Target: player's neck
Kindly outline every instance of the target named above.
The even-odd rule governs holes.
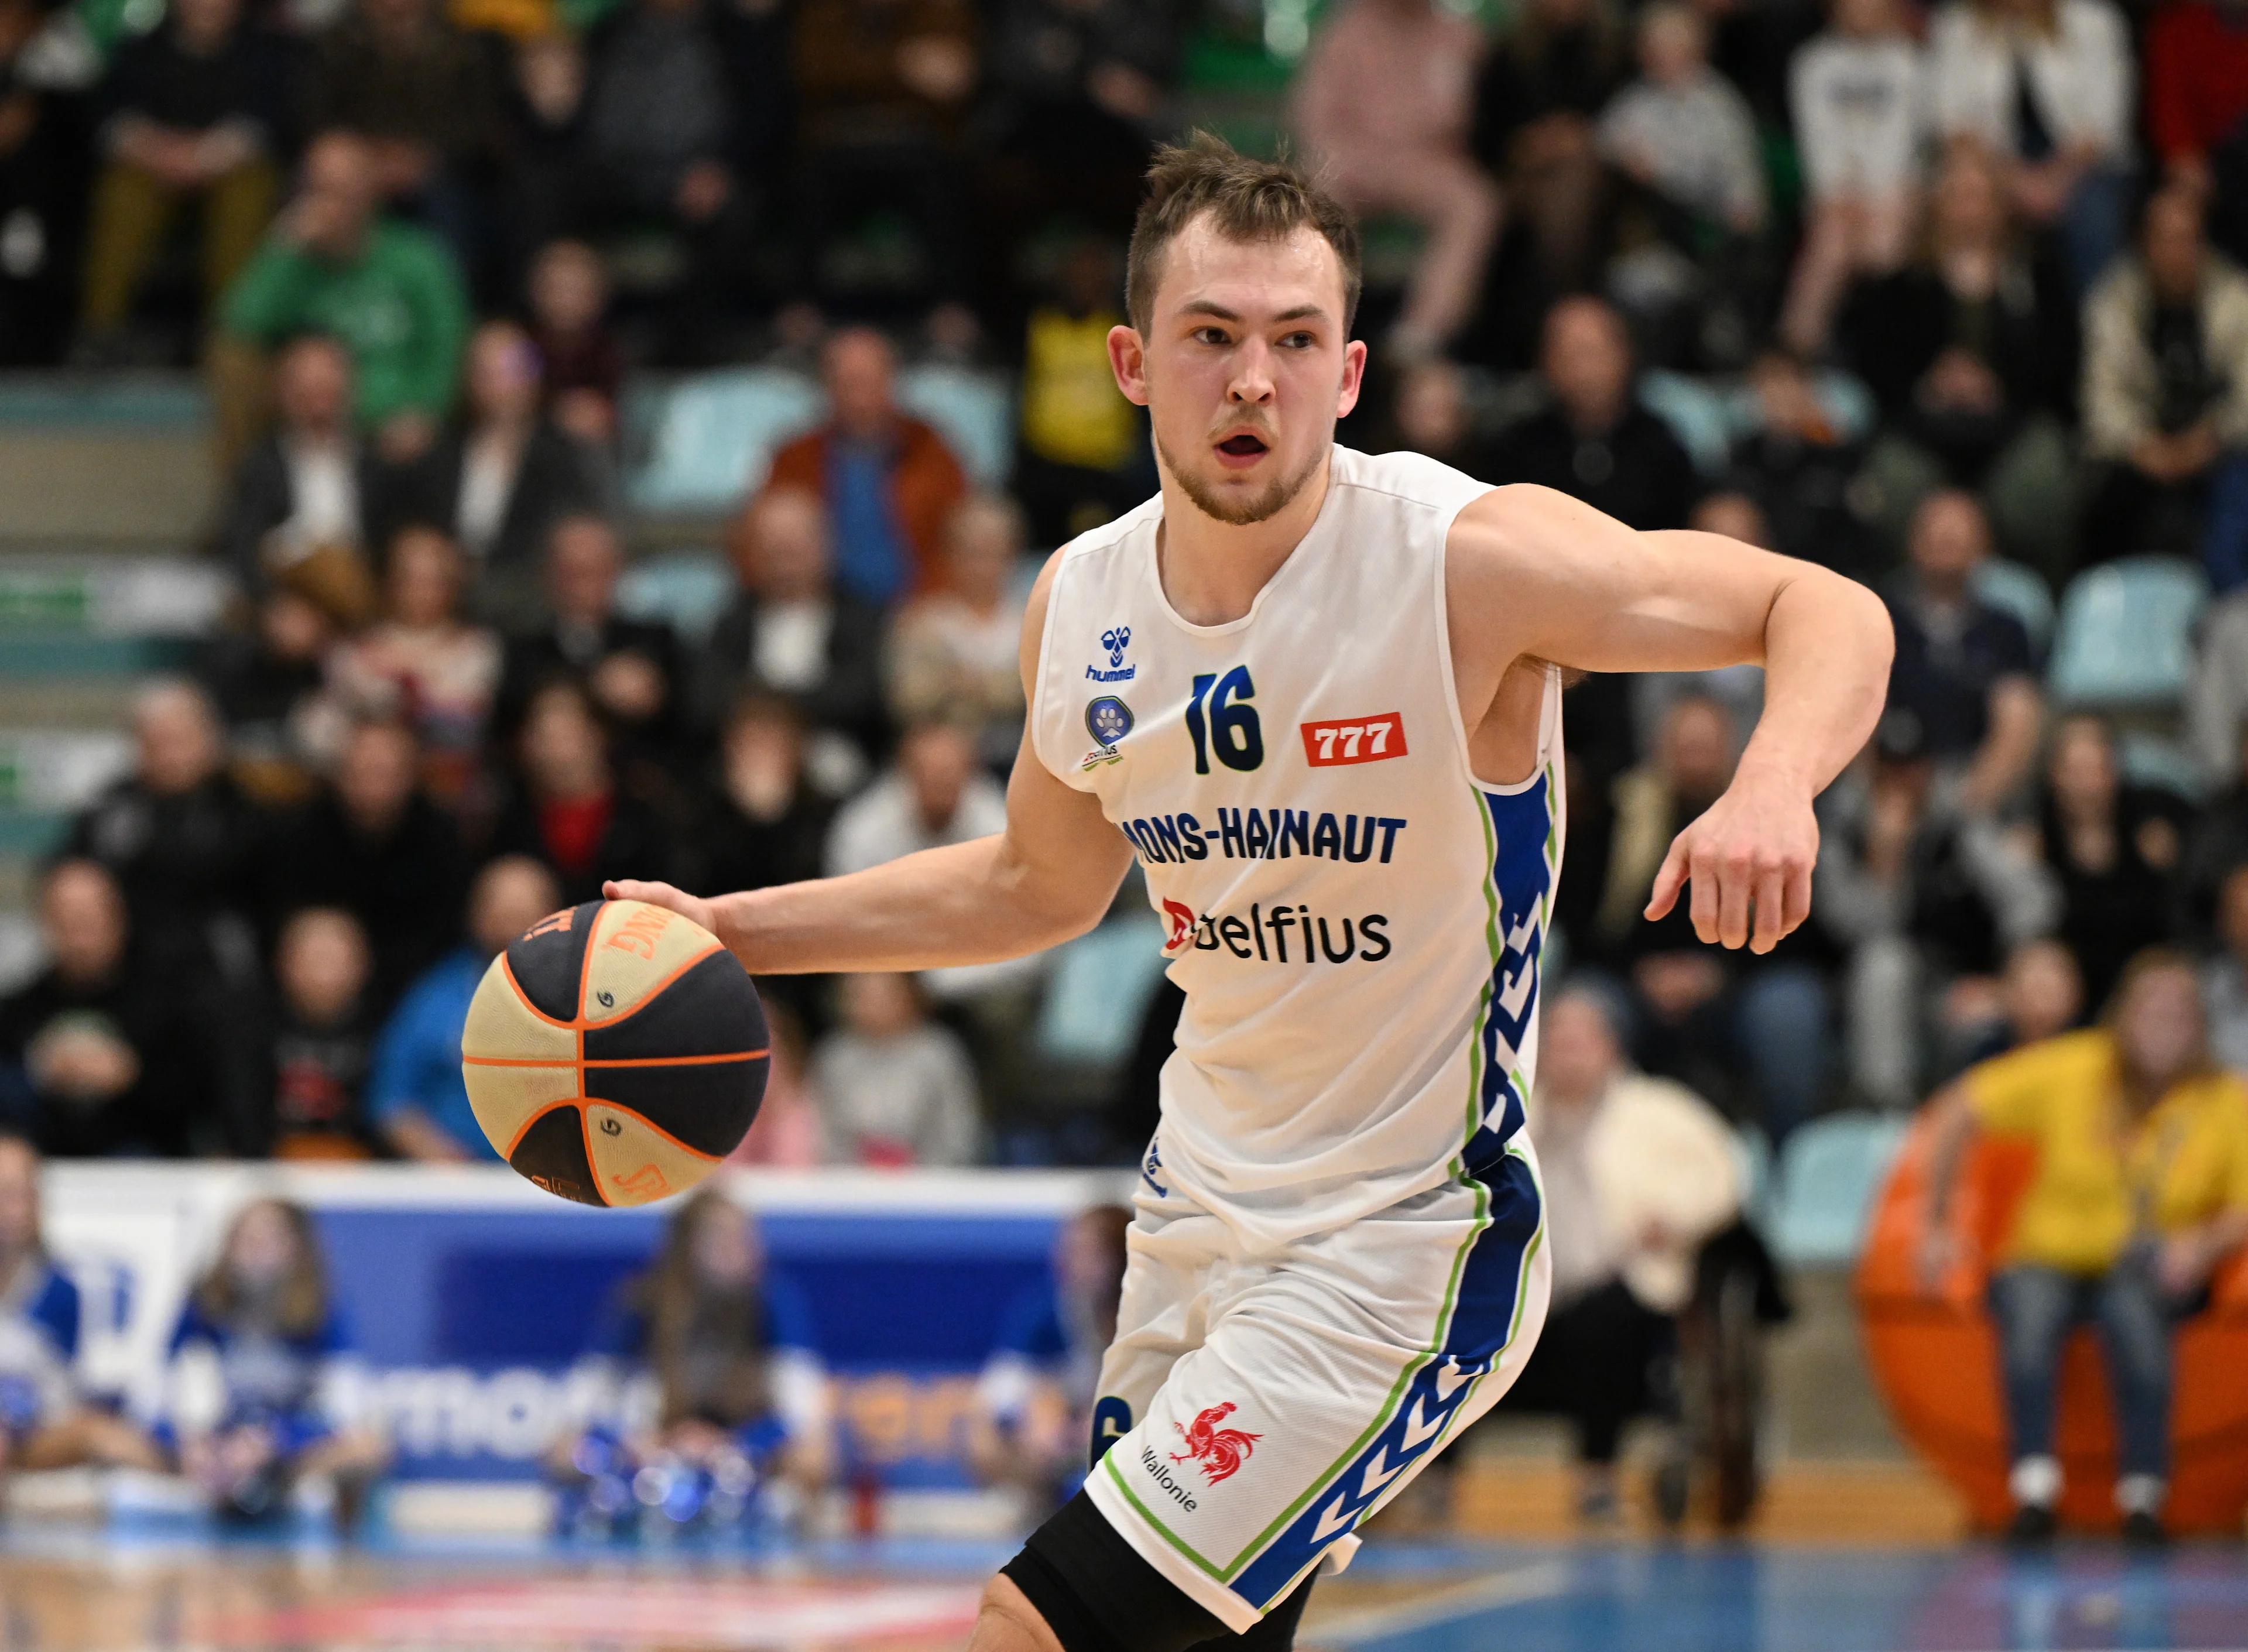
[[[1194,626],[1217,626],[1242,618],[1316,522],[1331,483],[1332,456],[1322,458],[1315,474],[1281,511],[1258,523],[1238,524],[1218,521],[1197,506],[1165,468],[1162,476],[1163,511],[1157,538],[1158,572],[1163,593],[1176,615]]]

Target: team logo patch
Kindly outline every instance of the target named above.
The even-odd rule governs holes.
[[[1129,707],[1116,696],[1104,695],[1089,701],[1085,712],[1085,725],[1096,744],[1104,748],[1114,748],[1132,730],[1134,720]]]
[[[1214,1484],[1234,1475],[1251,1454],[1261,1435],[1218,1426],[1237,1409],[1233,1402],[1225,1402],[1198,1413],[1190,1427],[1173,1423],[1188,1447],[1184,1452],[1169,1454],[1172,1463],[1196,1462],[1203,1468],[1208,1483]]]
[[[1305,723],[1299,725],[1307,762],[1312,766],[1334,766],[1380,761],[1408,755],[1401,713],[1392,712],[1367,717]]]

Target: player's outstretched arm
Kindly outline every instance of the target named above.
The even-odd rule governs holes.
[[[1009,782],[1007,828],[1002,834],[916,853],[846,876],[705,898],[686,894],[667,884],[619,880],[604,888],[609,899],[640,899],[682,913],[716,934],[752,973],[909,970],[998,961],[1049,947],[1089,929],[1105,914],[1130,862],[1129,843],[1104,819],[1095,798],[1062,785],[1038,759],[1027,730]],[[1050,561],[1036,585],[1026,616],[1021,654],[1026,696],[1034,699],[1037,661],[1054,562]]]
[[[1819,834],[1812,801],[1870,737],[1884,701],[1895,639],[1884,605],[1868,590],[1829,571],[1710,533],[1635,531],[1590,507],[1548,489],[1512,486],[1487,494],[1460,512],[1448,549],[1447,592],[1463,710],[1472,735],[1512,663],[1525,655],[1593,671],[1698,670],[1750,661],[1765,668],[1765,709],[1725,795],[1679,834],[1656,878],[1647,916],[1664,916],[1689,883],[1691,919],[1701,939],[1766,952],[1807,916]]]

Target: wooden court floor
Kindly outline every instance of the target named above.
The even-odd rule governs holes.
[[[2133,1649],[2248,1652],[2248,1561],[2238,1546],[2199,1546],[2146,1563],[2093,1545],[2029,1563],[1959,1539],[1957,1507],[1903,1470],[1871,1465],[1797,1468],[1778,1476],[1757,1532],[1738,1541],[1690,1529],[1679,1539],[1653,1536],[1642,1522],[1587,1536],[1569,1518],[1566,1478],[1548,1465],[1480,1462],[1463,1476],[1455,1528],[1376,1532],[1347,1574],[1319,1583],[1299,1644],[1308,1652],[2030,1652]],[[105,1531],[83,1523],[14,1519],[0,1531],[0,1652],[932,1652],[962,1646],[981,1582],[1011,1545],[903,1539],[794,1549],[564,1548],[529,1539],[377,1539],[363,1546],[229,1539],[188,1526]]]
[[[1567,1546],[1369,1545],[1348,1575],[1319,1585],[1299,1643],[1306,1652],[2248,1652],[2248,1567],[2237,1546],[2202,1546],[2145,1561],[2090,1547],[2020,1562],[1987,1546],[1851,1550],[1623,1539]],[[932,1652],[961,1647],[987,1556],[902,1552],[783,1563],[737,1556],[702,1559],[332,1553],[232,1545],[109,1545],[71,1553],[47,1541],[0,1559],[0,1646],[10,1652]]]

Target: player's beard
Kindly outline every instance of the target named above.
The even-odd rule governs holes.
[[[1228,503],[1177,463],[1158,435],[1155,436],[1155,449],[1163,464],[1199,511],[1214,520],[1230,525],[1251,525],[1270,519],[1292,502],[1311,482],[1324,455],[1315,453],[1295,476],[1277,476],[1262,492],[1243,503]]]

